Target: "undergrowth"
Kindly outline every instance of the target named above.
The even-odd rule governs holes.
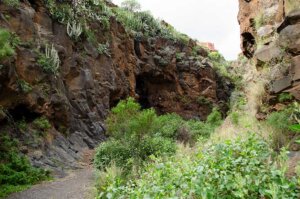
[[[170,155],[175,153],[177,140],[185,143],[194,144],[200,137],[204,138],[208,138],[215,128],[219,125],[222,118],[220,113],[215,109],[208,118],[208,122],[204,123],[196,120],[185,121],[179,116],[175,114],[170,114],[159,116],[155,113],[154,109],[149,109],[141,110],[141,106],[131,98],[127,100],[122,101],[114,108],[106,121],[108,132],[110,139],[98,146],[94,161],[96,168],[103,170],[113,162],[119,167],[123,167],[124,171],[130,171],[134,167],[137,169],[143,165],[144,161],[148,160],[151,155],[157,156]]]
[[[140,175],[140,177],[129,180],[124,180],[119,172],[115,174],[110,183],[106,184],[106,188],[102,189],[97,198],[211,198],[221,198],[219,199],[232,198],[298,198],[298,192],[299,192],[295,178],[287,179],[284,174],[285,170],[282,170],[277,167],[279,160],[273,159],[272,153],[267,144],[259,138],[250,134],[247,138],[239,138],[235,140],[226,140],[219,143],[213,143],[208,146],[199,148],[194,152],[185,153],[184,150],[173,156],[169,157],[151,157],[151,162],[146,165]]]
[[[32,185],[37,183],[41,181],[49,179],[49,172],[42,169],[36,168],[32,166],[26,156],[23,155],[18,152],[18,141],[9,137],[9,136],[4,134],[0,136],[0,144],[1,142],[0,149],[0,198],[4,197],[11,193],[23,190],[28,188]]]

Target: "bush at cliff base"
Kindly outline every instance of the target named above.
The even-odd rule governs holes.
[[[140,105],[131,98],[122,101],[112,110],[106,121],[107,127],[107,132],[110,137],[108,141],[101,143],[97,149],[94,161],[96,168],[100,170],[103,170],[113,162],[118,166],[126,170],[130,170],[134,166],[140,167],[146,159],[147,161],[151,155],[157,156],[170,155],[174,154],[176,151],[176,144],[177,140],[183,141],[189,143],[194,143],[201,137],[208,138],[217,126],[220,125],[221,115],[215,108],[208,118],[207,123],[194,120],[186,121],[176,114],[170,114],[159,116],[155,113],[154,109],[146,109],[142,110]]]
[[[122,177],[117,177],[100,192],[97,198],[190,198],[213,199],[217,198],[221,199],[250,198],[286,198],[299,198],[299,192],[295,178],[287,179],[284,174],[285,169],[279,169],[272,160],[271,153],[268,146],[265,142],[250,134],[248,138],[242,138],[231,141],[229,140],[203,148],[193,154],[180,153],[170,158],[153,158],[151,163],[149,163],[139,177],[128,181],[122,180]]]
[[[49,172],[45,171],[45,170],[33,167],[25,156],[18,153],[17,146],[18,148],[18,142],[6,135],[2,135],[0,138],[1,147],[0,145],[0,198],[4,197],[11,193],[23,190],[41,181],[49,178]]]

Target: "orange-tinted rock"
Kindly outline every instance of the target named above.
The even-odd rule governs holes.
[[[110,29],[105,31],[99,22],[90,22],[90,28],[96,31],[96,40],[100,43],[109,42],[109,49],[111,56],[97,54],[97,44],[90,42],[82,35],[79,41],[74,42],[68,35],[66,25],[61,24],[51,18],[42,1],[36,1],[35,5],[28,5],[22,2],[20,9],[8,9],[0,3],[0,12],[11,16],[7,21],[0,18],[0,26],[8,29],[18,35],[23,43],[17,48],[15,57],[8,62],[2,62],[4,66],[1,70],[0,105],[19,119],[28,117],[32,120],[40,116],[45,116],[50,120],[54,127],[49,133],[50,141],[40,146],[33,146],[47,152],[48,155],[33,157],[34,161],[38,164],[47,162],[49,165],[54,164],[50,158],[58,159],[67,164],[73,165],[81,150],[85,148],[93,148],[100,142],[106,139],[104,121],[110,110],[114,106],[121,100],[131,96],[137,99],[144,108],[154,107],[158,113],[174,112],[186,118],[206,119],[207,115],[211,112],[212,107],[205,104],[198,103],[197,99],[201,96],[207,98],[211,104],[226,104],[232,88],[231,83],[225,79],[218,77],[211,64],[201,56],[207,56],[205,49],[200,49],[196,52],[202,60],[198,60],[192,57],[192,50],[196,43],[191,40],[188,45],[161,38],[149,39],[145,38],[135,39],[125,32],[124,27],[112,17],[110,21]],[[39,58],[38,52],[43,49],[45,43],[53,45],[58,52],[61,62],[58,75],[45,74],[37,62]],[[21,92],[18,83],[19,79],[25,80],[32,87],[32,91],[28,93]],[[176,57],[176,52],[183,52],[187,55],[179,61]]]

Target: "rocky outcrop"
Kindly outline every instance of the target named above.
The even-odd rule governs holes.
[[[300,52],[300,4],[298,1],[284,0],[278,0],[258,1],[254,0],[250,1],[240,0],[240,10],[238,18],[241,28],[241,47],[245,56],[253,59],[258,69],[265,67],[269,68],[270,72],[264,76],[269,82],[267,86],[268,94],[276,96],[283,92],[287,92],[294,96],[298,100],[300,100],[299,92],[300,94],[299,80],[300,64],[299,60]]]
[[[207,52],[201,48],[195,49],[196,43],[190,40],[188,45],[161,38],[134,38],[127,33],[122,25],[113,17],[109,18],[110,29],[105,29],[99,22],[93,21],[89,22],[92,29],[98,31],[94,38],[100,43],[109,43],[109,53],[100,55],[95,44],[83,36],[76,42],[68,36],[66,25],[60,23],[52,18],[43,1],[23,1],[19,7],[9,7],[0,2],[0,26],[15,34],[21,41],[13,57],[1,61],[0,77],[1,81],[0,94],[0,104],[5,115],[1,119],[3,130],[12,132],[13,136],[18,137],[21,141],[31,139],[31,133],[25,134],[18,130],[17,123],[23,119],[29,123],[39,116],[46,116],[53,126],[38,144],[24,144],[24,152],[28,154],[35,165],[55,168],[59,165],[78,166],[76,163],[83,149],[92,148],[105,139],[105,128],[104,121],[111,107],[115,106],[119,100],[132,96],[138,100],[144,108],[154,107],[158,113],[174,112],[186,118],[205,119],[212,109],[212,105],[225,104],[230,94],[231,83],[217,75],[207,58]],[[40,54],[45,51],[46,44],[57,49],[60,61],[60,67],[57,74],[48,74],[43,71],[38,62]],[[30,92],[23,92],[20,81],[27,84],[31,87]],[[205,98],[207,103],[202,103],[200,99]]]

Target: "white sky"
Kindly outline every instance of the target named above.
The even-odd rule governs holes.
[[[210,42],[214,43],[216,48],[224,55],[227,60],[235,60],[240,51],[240,45],[239,26],[237,21],[238,7],[238,0],[159,0],[138,0],[142,6],[142,10],[150,10],[155,17],[162,19],[174,26],[179,31],[188,35],[194,39],[205,42]],[[113,0],[113,2],[119,5],[123,0]]]

